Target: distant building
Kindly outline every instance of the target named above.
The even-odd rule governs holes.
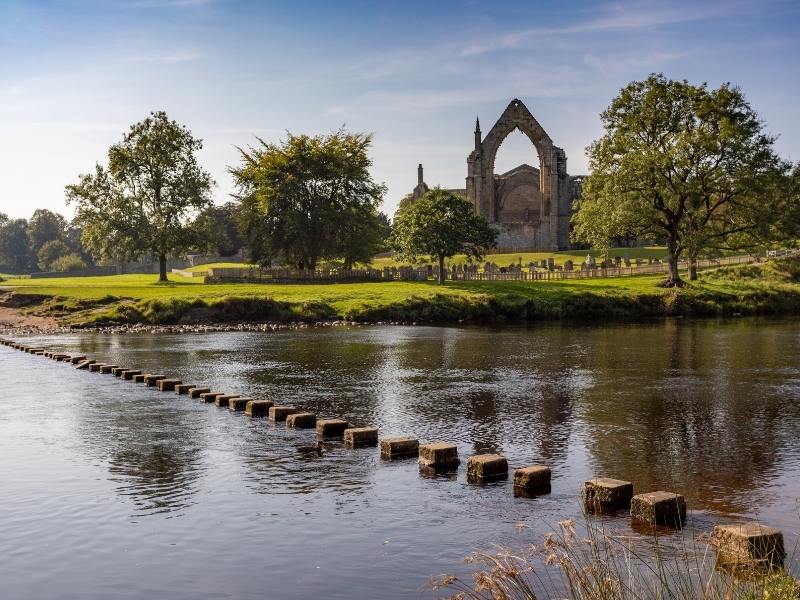
[[[573,200],[580,196],[582,177],[568,176],[565,151],[553,144],[552,140],[521,101],[515,99],[508,106],[485,138],[481,137],[480,123],[476,120],[474,136],[474,148],[467,158],[466,188],[449,190],[463,196],[472,202],[476,210],[499,229],[498,248],[511,251],[532,250],[559,250],[569,248],[570,217]],[[503,174],[494,174],[496,154],[504,139],[517,128],[528,136],[539,154],[539,167],[523,164]],[[429,189],[423,178],[423,168],[421,163],[418,167],[418,183],[411,194],[415,201]]]

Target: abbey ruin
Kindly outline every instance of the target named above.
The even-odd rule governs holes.
[[[467,158],[466,188],[450,190],[463,196],[472,202],[476,211],[484,216],[499,229],[498,249],[509,251],[536,250],[560,250],[570,247],[569,233],[572,201],[580,195],[582,177],[568,176],[566,155],[562,149],[554,145],[549,136],[520,100],[514,99],[508,106],[486,136],[482,137],[479,120],[474,131],[474,148]],[[523,164],[503,174],[496,174],[494,170],[497,151],[507,136],[518,128],[531,140],[539,155],[539,167]],[[413,199],[418,199],[429,189],[423,178],[423,169],[421,163],[418,168],[418,182],[412,194]]]

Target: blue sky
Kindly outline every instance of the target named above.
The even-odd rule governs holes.
[[[392,214],[399,199],[416,184],[416,163],[423,162],[427,183],[463,187],[475,116],[479,114],[485,134],[512,97],[523,100],[555,142],[566,150],[570,174],[586,173],[585,147],[602,134],[598,115],[622,86],[651,72],[717,85],[728,80],[741,86],[771,132],[780,135],[776,148],[786,157],[800,161],[800,2],[777,0],[754,2],[541,2],[415,1],[239,2],[231,0],[65,0],[47,3],[0,0],[0,211],[15,217],[27,216],[38,206],[65,212],[63,188],[106,157],[106,151],[130,125],[152,110],[165,110],[206,142],[200,159],[216,180],[215,201],[226,202],[233,186],[225,167],[238,161],[235,146],[253,143],[256,136],[277,141],[289,132],[324,133],[342,126],[374,133],[373,176],[389,185],[384,210]],[[497,157],[498,172],[536,159],[531,144],[518,132],[507,140]]]

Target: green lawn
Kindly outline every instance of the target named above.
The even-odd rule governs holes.
[[[202,273],[207,272],[209,268],[247,268],[257,266],[247,263],[219,262],[211,263],[186,268],[180,270],[198,273]]]

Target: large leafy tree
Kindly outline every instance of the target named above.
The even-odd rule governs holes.
[[[167,281],[166,267],[167,257],[177,255],[196,244],[195,230],[190,226],[198,213],[210,206],[210,190],[213,182],[209,174],[200,167],[195,154],[202,148],[202,141],[194,137],[187,128],[168,118],[166,112],[154,112],[142,121],[132,125],[121,141],[109,149],[107,168],[97,163],[94,173],[81,175],[77,183],[66,187],[68,202],[76,204],[76,220],[82,228],[82,240],[95,256],[122,261],[149,253],[159,258],[159,281]]]
[[[219,256],[232,256],[244,246],[245,242],[241,230],[240,206],[232,201],[219,206],[210,206],[200,214],[195,224],[201,241],[200,248]]]
[[[664,286],[682,285],[678,270],[679,259],[685,255],[690,261],[690,278],[696,277],[694,262],[701,251],[711,248],[727,248],[750,243],[753,237],[743,234],[769,231],[771,223],[781,217],[768,192],[775,189],[773,183],[787,168],[773,150],[773,138],[764,132],[762,123],[739,89],[728,84],[715,89],[667,79],[662,75],[652,75],[644,81],[633,82],[621,90],[601,116],[606,134],[588,148],[591,174],[584,183],[583,192],[573,216],[573,238],[603,249],[616,237],[665,240],[669,259],[669,274]]]
[[[457,254],[465,254],[470,259],[481,260],[488,249],[496,246],[497,232],[484,217],[476,213],[471,203],[457,194],[438,188],[434,188],[396,215],[390,240],[391,245],[400,258],[415,261],[421,255],[428,255],[436,259],[439,265],[439,284],[444,283],[444,263],[446,259]]]
[[[259,140],[260,146],[241,150],[242,165],[229,169],[237,184],[247,230],[248,246],[253,258],[265,265],[278,257],[302,269],[314,269],[320,259],[343,258],[350,263],[362,260],[371,252],[372,236],[365,234],[377,220],[377,209],[385,192],[385,187],[373,181],[369,171],[371,164],[368,154],[372,139],[370,135],[339,130],[331,134],[315,136],[289,134],[285,143],[273,144]]]
[[[0,227],[0,263],[17,274],[26,271],[30,266],[30,246],[28,234],[28,225],[27,220],[23,219],[7,220]]]
[[[49,242],[59,240],[63,240],[66,234],[67,224],[63,216],[47,209],[36,209],[28,221],[28,233],[31,249],[32,256],[36,256],[43,245]]]

